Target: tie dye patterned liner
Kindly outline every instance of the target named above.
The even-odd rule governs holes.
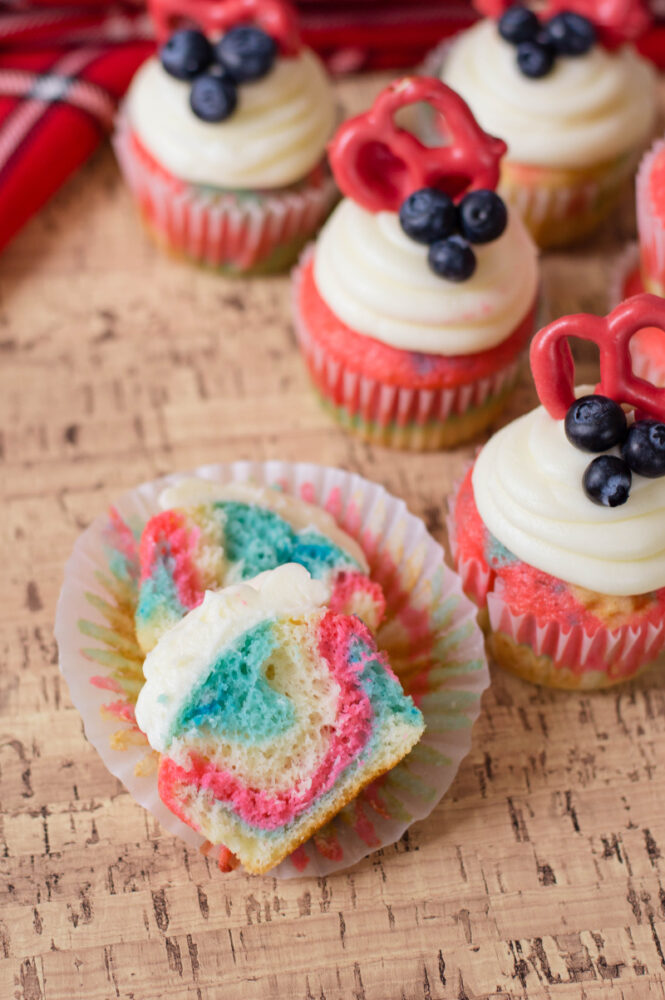
[[[480,710],[480,698],[489,681],[482,637],[471,602],[462,593],[459,577],[444,564],[443,551],[405,504],[376,484],[340,470],[305,464],[266,462],[202,467],[187,474],[207,481],[277,487],[329,511],[340,525],[365,551],[372,579],[382,586],[386,599],[386,616],[377,634],[378,646],[387,651],[392,668],[425,716],[426,734],[408,756],[389,773],[373,783],[272,872],[279,877],[320,876],[351,866],[374,850],[394,843],[414,821],[427,817],[448,788],[471,744],[471,727]],[[212,847],[174,815],[160,800],[157,785],[158,759],[135,722],[134,707],[143,683],[143,654],[136,639],[135,618],[140,581],[139,538],[148,519],[158,512],[158,498],[163,489],[181,482],[186,476],[173,476],[142,485],[121,497],[108,515],[97,518],[78,540],[67,566],[56,618],[60,663],[73,700],[83,718],[87,736],[108,767],[167,830],[208,854],[213,851],[222,871],[233,865],[225,848]]]

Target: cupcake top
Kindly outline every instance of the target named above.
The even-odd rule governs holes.
[[[594,4],[585,4],[586,18],[567,10],[550,16],[543,12],[538,20],[534,12],[523,6],[511,6],[499,20],[485,19],[458,36],[446,57],[441,77],[467,100],[482,126],[495,128],[508,144],[508,160],[563,169],[589,167],[615,158],[644,143],[653,127],[657,108],[654,70],[629,44],[609,49],[607,32],[594,22]],[[615,31],[610,40],[618,42]]]
[[[641,329],[658,327],[665,338],[665,300],[643,294],[626,301],[605,319],[582,315],[566,317],[541,330],[532,343],[532,366],[542,406],[508,425],[491,438],[478,457],[473,472],[474,499],[483,522],[498,541],[521,560],[553,576],[600,593],[625,596],[642,594],[665,587],[665,389],[657,389],[630,372],[629,341]],[[600,348],[601,382],[596,388],[573,388],[574,368],[567,340],[568,335],[592,340]]]
[[[406,78],[388,86],[368,112],[343,124],[330,147],[331,165],[340,189],[347,195],[324,226],[314,252],[314,276],[318,292],[330,309],[352,329],[398,349],[448,356],[478,353],[494,347],[508,337],[533,306],[537,289],[537,252],[518,215],[506,207],[495,191],[499,162],[506,145],[481,130],[465,103],[449,88],[433,78]],[[420,101],[429,104],[447,132],[447,144],[431,149],[393,121],[397,110]]]
[[[291,7],[277,0],[215,0],[200,7],[201,30],[188,28],[172,32],[168,29],[174,15],[168,0],[154,0],[153,13],[163,43],[157,54],[141,67],[129,87],[125,105],[130,127],[150,154],[177,178],[195,184],[234,189],[271,189],[292,185],[306,176],[321,160],[334,125],[336,110],[332,91],[325,69],[311,50],[302,47]]]

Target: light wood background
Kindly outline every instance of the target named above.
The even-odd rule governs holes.
[[[423,456],[391,453],[361,445],[333,427],[310,394],[290,328],[287,279],[233,282],[173,263],[156,254],[142,235],[109,151],[104,149],[0,257],[0,488],[2,493],[0,559],[0,1000],[264,1000],[519,1000],[660,1000],[665,997],[665,699],[659,674],[604,694],[576,695],[536,689],[495,670],[474,734],[472,750],[443,802],[397,844],[335,877],[284,882],[234,873],[223,877],[201,857],[164,833],[109,773],[86,741],[58,669],[52,626],[64,562],[78,533],[120,492],[156,475],[206,462],[269,457],[317,461],[358,471],[403,496],[442,541],[445,497],[473,450]],[[544,260],[544,290],[553,311],[602,310],[613,257],[634,228],[629,203],[588,248]],[[347,107],[362,107],[382,81],[372,78],[340,88]],[[508,417],[535,401],[526,377]]]

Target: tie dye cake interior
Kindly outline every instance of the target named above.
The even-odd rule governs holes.
[[[165,491],[160,498],[162,512],[150,518],[141,536],[139,597],[135,617],[137,638],[144,653],[152,649],[164,631],[178,622],[186,613],[200,604],[206,590],[217,590],[290,562],[302,565],[328,588],[328,607],[335,612],[358,615],[374,631],[384,615],[385,601],[380,586],[369,579],[366,558],[357,543],[339,528],[328,512],[274,489],[238,484],[223,485],[200,480],[187,480]]]
[[[137,722],[160,755],[159,794],[168,808],[214,844],[224,844],[250,872],[261,873],[273,867],[309,837],[375,778],[397,764],[419,740],[424,728],[423,716],[401,687],[367,627],[355,616],[336,613],[325,606],[329,588],[300,565],[288,564],[216,593],[208,592],[204,601],[161,638],[144,663],[145,682],[136,707]]]

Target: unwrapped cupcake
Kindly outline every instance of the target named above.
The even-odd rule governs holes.
[[[585,0],[550,0],[541,8],[508,4],[503,0],[476,0],[476,6],[486,17],[441,50],[441,78],[460,93],[469,104],[482,127],[496,130],[508,143],[508,153],[502,164],[500,193],[518,207],[534,237],[542,247],[565,245],[587,236],[610,213],[653,131],[657,108],[656,79],[653,69],[629,43],[642,33],[650,21],[641,0],[615,4]]]
[[[335,100],[325,70],[316,55],[301,44],[295,12],[284,0],[213,0],[191,4],[181,0],[152,0],[151,9],[160,48],[136,73],[120,111],[114,144],[120,164],[150,235],[172,254],[232,275],[285,270],[322,223],[335,201],[335,187],[326,163],[325,148],[336,118]],[[184,18],[197,26],[180,27]]]
[[[495,190],[505,143],[483,132],[462,99],[437,79],[408,77],[386,87],[369,111],[343,124],[330,146],[330,162],[338,184],[345,196],[324,227],[314,247],[307,251],[294,275],[295,328],[313,384],[326,407],[344,427],[375,443],[422,450],[453,446],[482,432],[500,412],[517,380],[520,356],[532,333],[538,286],[537,251],[518,213],[508,208]],[[448,145],[428,148],[393,119],[401,109],[424,101],[448,133]]]
[[[452,502],[450,524],[451,548],[466,591],[482,608],[488,626],[490,651],[499,664],[529,681],[564,688],[601,688],[629,678],[663,659],[665,648],[665,389],[653,386],[631,373],[629,342],[643,328],[665,329],[665,300],[646,294],[627,300],[605,318],[582,314],[563,317],[537,333],[531,348],[532,369],[542,406],[506,426],[486,443]],[[602,379],[597,387],[574,388],[574,366],[567,337],[585,338],[598,346]]]
[[[144,662],[145,683],[137,699],[136,720],[159,755],[159,794],[169,809],[213,844],[221,844],[252,873],[266,872],[302,844],[368,784],[401,761],[421,737],[424,727],[423,716],[403,690],[368,629],[356,615],[337,614],[328,608],[329,589],[301,565],[289,563],[216,593],[208,592],[203,602],[163,635]]]

